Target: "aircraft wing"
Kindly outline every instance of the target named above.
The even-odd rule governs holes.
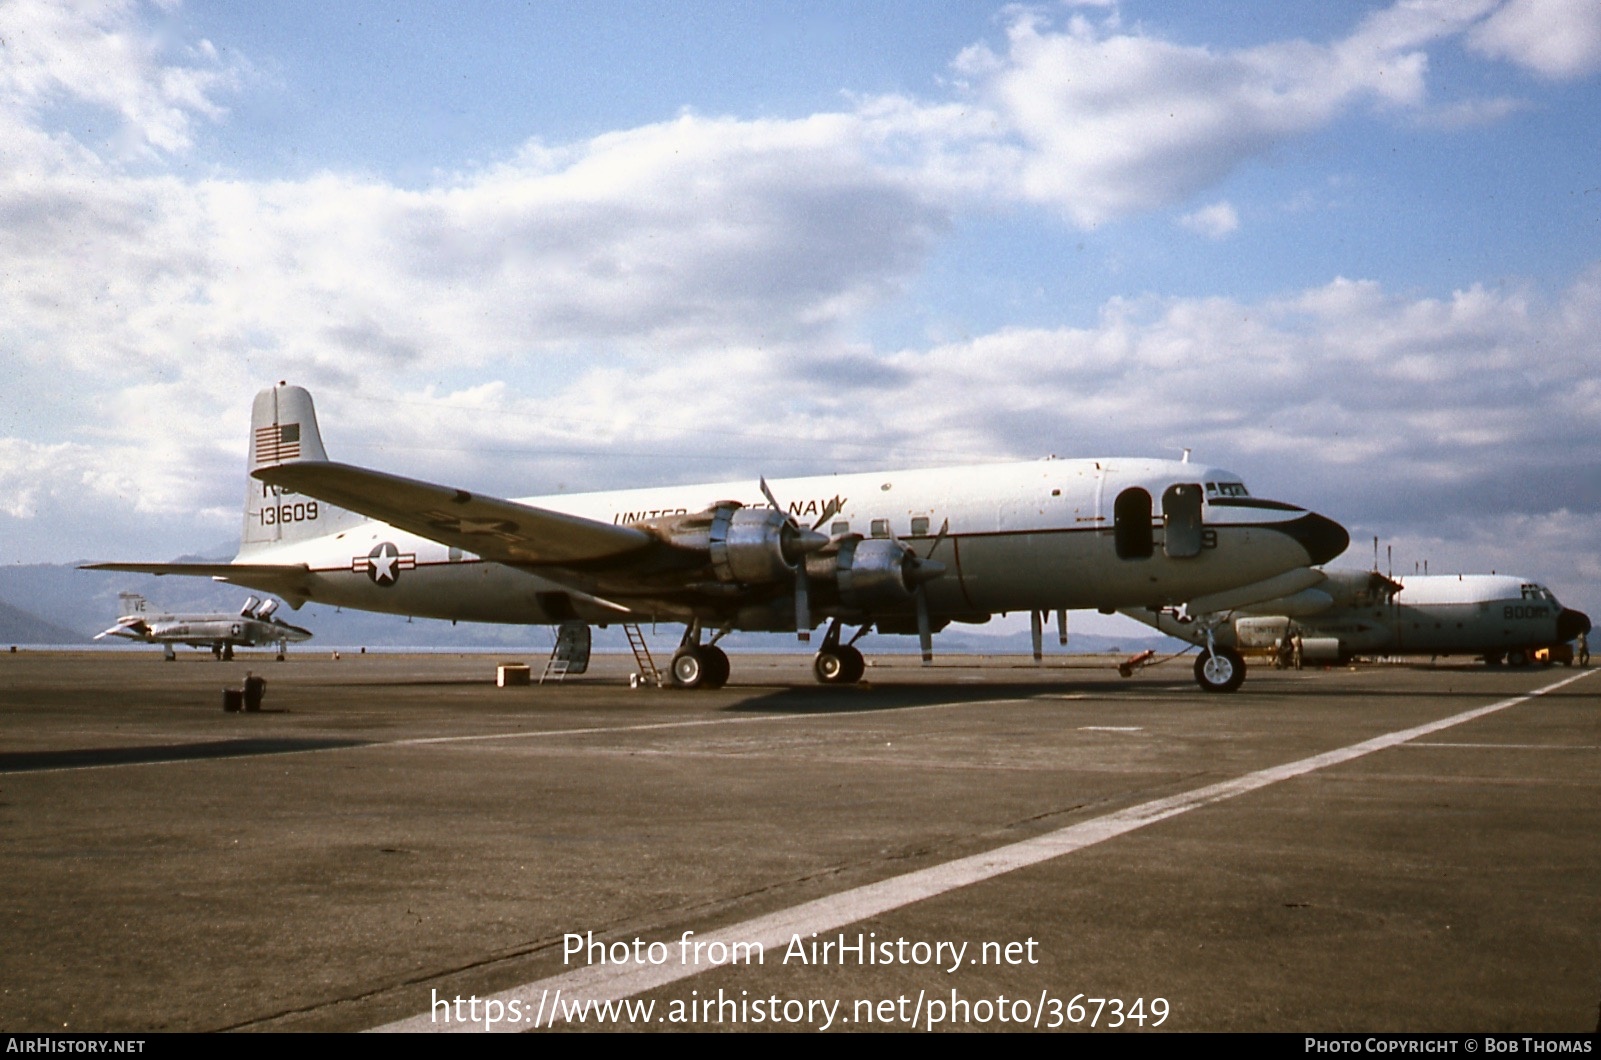
[[[306,564],[257,564],[220,562],[216,563],[99,563],[82,565],[79,569],[113,571],[159,575],[176,575],[205,577],[271,592],[288,600],[306,600],[312,592],[312,574]]]
[[[524,565],[566,566],[613,558],[656,544],[656,538],[636,528],[611,524],[335,462],[309,461],[264,467],[252,472],[256,478],[361,514],[447,545],[459,547],[492,561]]]

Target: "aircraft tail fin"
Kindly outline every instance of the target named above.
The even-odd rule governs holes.
[[[367,521],[364,517],[303,495],[247,477],[240,557],[256,555],[271,547],[318,537],[348,529]],[[253,403],[247,472],[288,464],[328,461],[310,393],[303,388],[282,383],[258,392]]]

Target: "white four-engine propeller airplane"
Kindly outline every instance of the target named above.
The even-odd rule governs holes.
[[[521,624],[683,622],[687,628],[670,670],[680,687],[718,687],[729,677],[729,660],[716,642],[729,631],[795,631],[805,641],[816,624],[828,622],[813,668],[823,683],[852,683],[862,678],[865,663],[855,644],[867,631],[919,635],[925,662],[931,658],[933,634],[952,622],[984,622],[997,612],[1187,606],[1200,614],[1294,593],[1306,584],[1306,568],[1339,555],[1349,542],[1343,526],[1291,504],[1252,497],[1235,473],[1182,461],[1124,458],[1063,460],[670,487],[507,500],[328,460],[308,391],[282,383],[257,394],[253,408],[244,530],[240,552],[231,564],[95,563],[94,569],[205,576],[278,594],[295,608],[310,600],[359,609],[456,620]],[[1204,652],[1196,677],[1208,691],[1233,691],[1244,678],[1244,664],[1233,650],[1217,644]]]
[[[120,599],[123,612],[115,626],[96,635],[96,640],[109,636],[162,645],[167,660],[175,659],[175,644],[209,648],[219,660],[232,660],[234,648],[278,644],[278,658],[283,658],[287,644],[308,641],[312,635],[308,630],[284,622],[274,614],[278,604],[276,600],[262,601],[251,595],[238,613],[177,614],[149,612],[144,597],[134,593],[122,593]]]

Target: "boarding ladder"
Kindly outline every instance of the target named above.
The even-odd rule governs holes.
[[[639,625],[635,624],[622,624],[638,666],[641,679],[648,680],[656,687],[662,687],[663,678],[651,655]]]

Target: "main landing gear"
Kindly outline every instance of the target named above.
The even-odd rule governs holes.
[[[730,674],[729,656],[715,644],[725,631],[715,634],[709,643],[700,644],[701,628],[697,622],[687,627],[679,647],[672,658],[669,669],[672,686],[683,689],[716,689],[725,686]],[[858,683],[865,675],[866,661],[854,643],[871,629],[871,624],[865,624],[848,642],[841,644],[841,624],[836,619],[830,625],[814,658],[813,671],[818,682],[827,685],[846,685]]]
[[[730,674],[730,662],[725,652],[714,643],[723,633],[717,633],[709,644],[699,644],[700,628],[698,623],[692,623],[687,627],[680,646],[670,662],[670,674],[674,687],[686,689],[716,689],[724,686]]]
[[[814,675],[820,683],[831,685],[843,685],[858,683],[865,674],[865,660],[861,652],[853,644],[870,629],[870,625],[865,625],[845,644],[840,644],[840,622],[836,619],[830,625],[822,644],[814,658]]]

